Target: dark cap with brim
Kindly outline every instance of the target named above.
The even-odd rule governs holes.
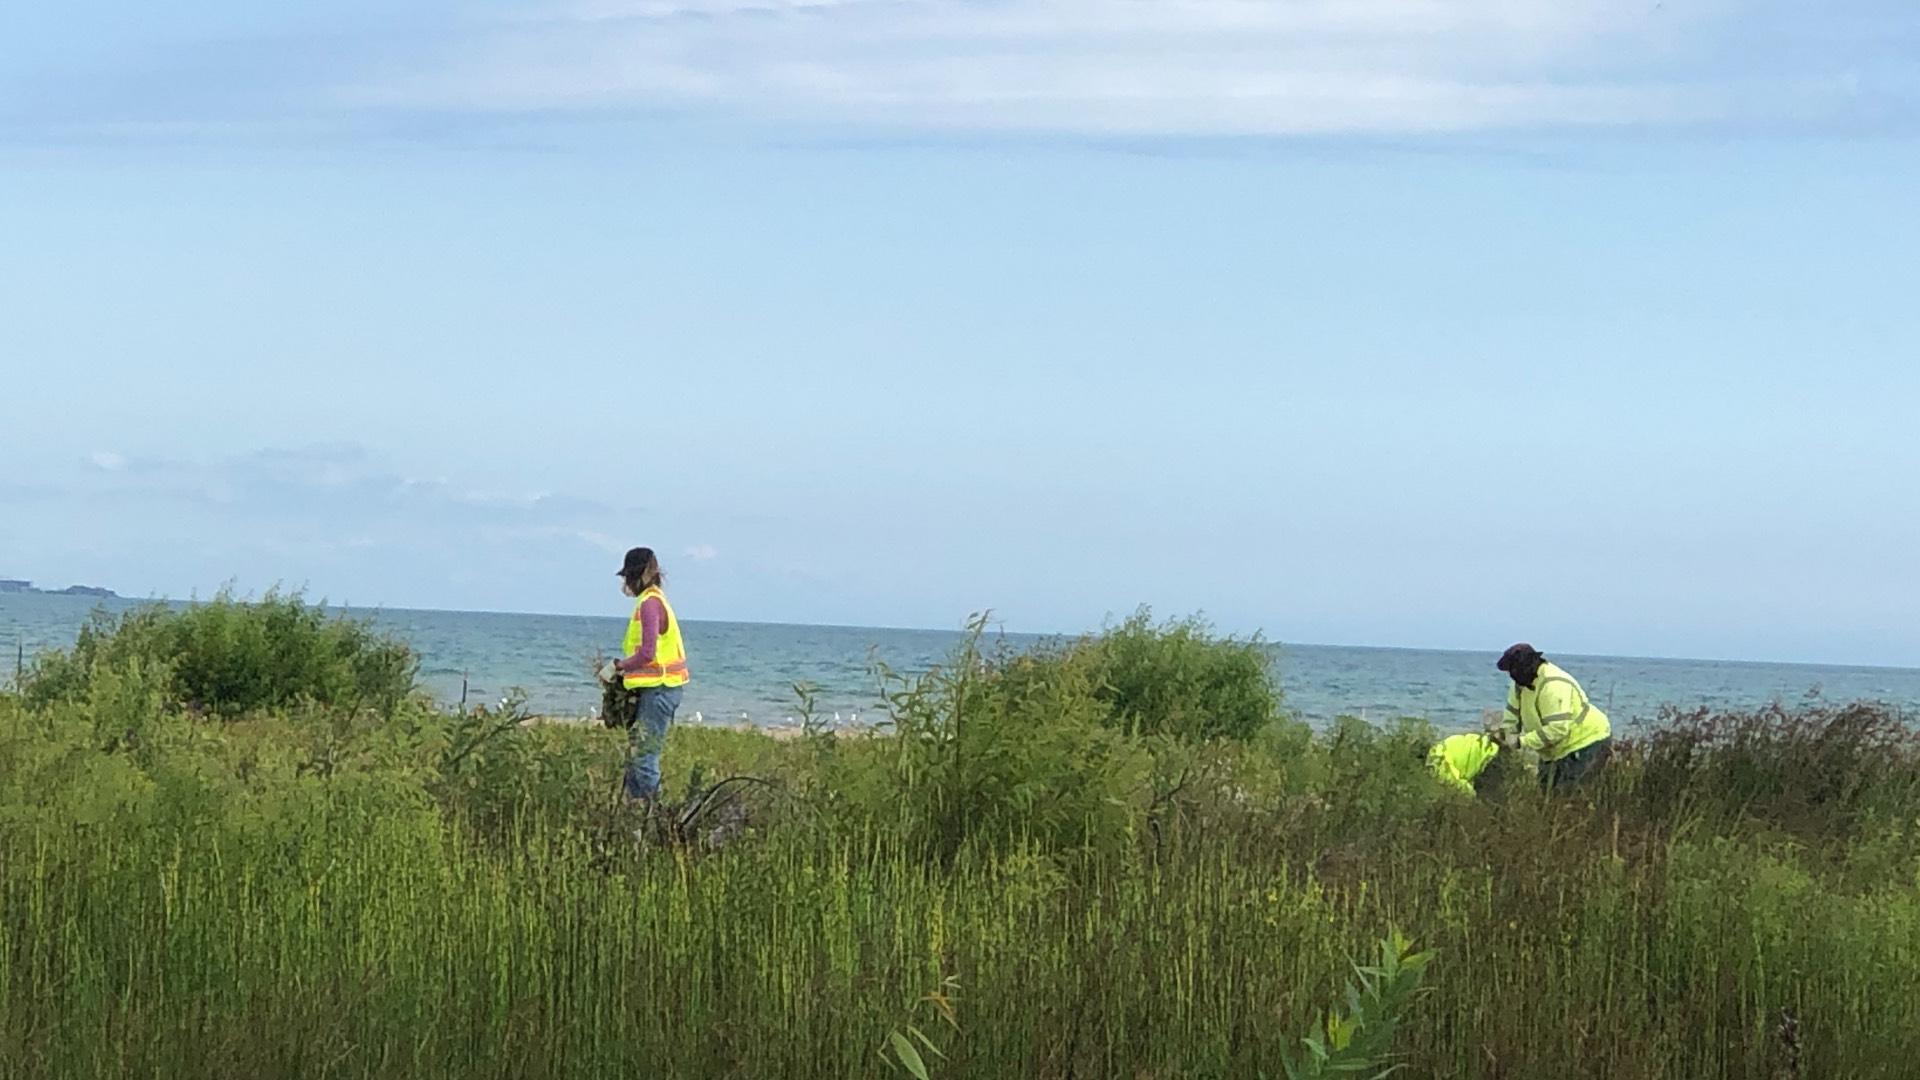
[[[644,571],[649,564],[654,561],[654,554],[650,548],[644,547],[635,547],[626,552],[622,568],[615,573],[623,577],[636,575]]]

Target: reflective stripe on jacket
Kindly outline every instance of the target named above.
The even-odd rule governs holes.
[[[670,687],[685,686],[690,680],[690,676],[680,622],[663,592],[656,587],[643,591],[635,600],[635,606],[623,642],[623,654],[632,657],[640,646],[643,634],[641,607],[650,598],[658,601],[664,613],[664,624],[657,636],[653,662],[624,674],[623,685],[628,688]]]
[[[1543,661],[1531,688],[1510,687],[1504,719],[1505,726],[1520,731],[1522,747],[1538,752],[1545,761],[1557,760],[1610,737],[1610,723],[1604,712],[1593,704],[1579,684],[1555,664]]]

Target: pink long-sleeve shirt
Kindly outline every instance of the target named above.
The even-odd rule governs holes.
[[[636,617],[641,622],[642,628],[641,640],[633,654],[620,660],[616,667],[623,673],[630,673],[654,662],[656,655],[659,635],[666,629],[666,607],[657,596],[651,596],[641,603]]]

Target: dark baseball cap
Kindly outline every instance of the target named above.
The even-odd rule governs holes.
[[[621,569],[617,572],[617,576],[630,576],[639,574],[651,563],[655,561],[654,551],[647,547],[636,547],[627,551]]]

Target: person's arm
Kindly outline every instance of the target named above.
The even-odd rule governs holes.
[[[641,604],[635,617],[641,622],[642,628],[641,638],[634,653],[630,656],[623,658],[618,667],[624,673],[631,673],[652,664],[656,658],[658,639],[664,620],[664,605],[655,597],[650,597]]]
[[[1579,704],[1573,685],[1563,680],[1556,679],[1548,682],[1537,692],[1536,705],[1540,718],[1540,727],[1521,736],[1521,745],[1526,749],[1545,753],[1570,736],[1578,711]]]
[[[1496,715],[1490,711],[1485,714],[1484,729],[1486,736],[1498,745],[1518,747],[1523,728],[1521,720],[1518,687],[1510,685],[1507,702],[1503,712]]]

